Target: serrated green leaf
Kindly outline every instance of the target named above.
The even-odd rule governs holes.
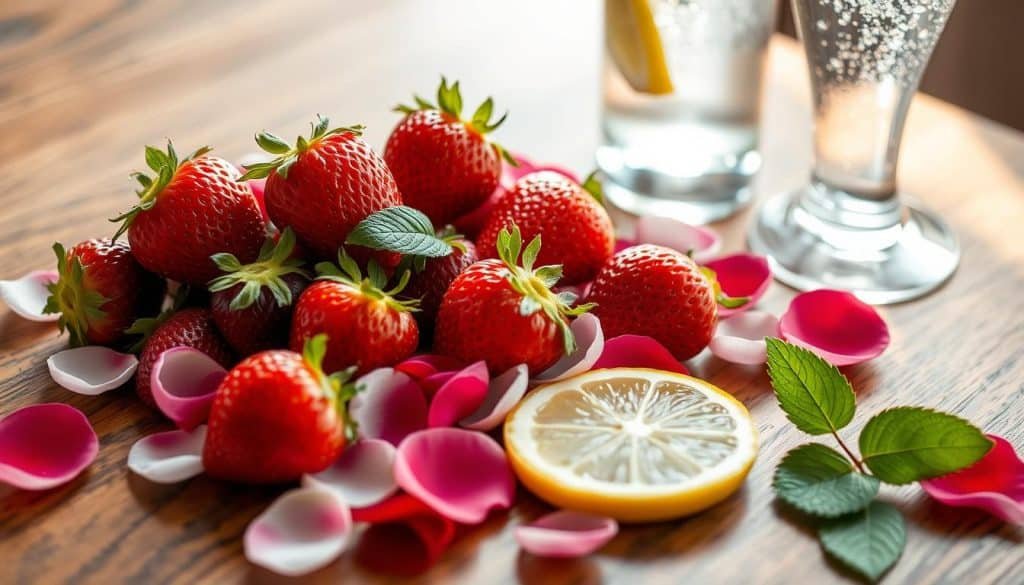
[[[404,254],[428,257],[443,257],[452,253],[452,245],[437,236],[429,218],[418,210],[405,206],[395,206],[374,212],[357,225],[348,236],[346,242],[375,249],[387,250]]]
[[[858,473],[847,458],[838,452],[824,445],[813,443],[797,447],[788,452],[776,469],[773,480],[773,488],[779,498],[803,512],[822,517],[831,518],[858,511],[866,507],[878,492],[879,482],[876,478]]]
[[[768,372],[780,406],[797,428],[806,433],[813,435],[831,433],[846,426],[852,419],[855,409],[855,396],[847,379],[833,366],[812,352],[775,338],[767,338],[768,358]]]
[[[968,467],[983,457],[992,448],[992,442],[976,427],[959,417],[927,409],[914,407],[898,407],[881,412],[868,421],[860,435],[859,444],[863,461],[878,478],[889,484],[903,484],[944,475]]]
[[[862,511],[828,521],[819,528],[818,536],[826,552],[844,564],[873,581],[877,581],[899,558],[905,546],[905,524],[901,513],[894,507],[883,502],[875,501]]]

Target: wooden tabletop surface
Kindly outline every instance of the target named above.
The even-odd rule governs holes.
[[[0,279],[52,264],[51,244],[111,234],[109,219],[133,201],[127,173],[143,166],[142,146],[173,137],[182,152],[208,142],[229,159],[253,150],[252,132],[266,127],[286,136],[302,132],[318,111],[342,123],[366,123],[371,143],[380,146],[397,118],[388,109],[414,91],[429,92],[442,73],[460,79],[471,103],[489,93],[513,113],[497,136],[511,149],[586,170],[597,142],[600,3],[566,0],[505,2],[382,0],[372,2],[237,0],[228,1],[6,0],[0,4]],[[912,108],[900,169],[901,185],[954,223],[963,244],[963,265],[948,285],[925,299],[881,310],[894,333],[891,348],[879,360],[846,370],[859,395],[859,414],[844,434],[853,438],[870,415],[890,405],[925,405],[954,412],[1024,448],[1024,136],[924,96]],[[245,562],[240,548],[242,531],[281,489],[232,487],[203,477],[169,488],[150,484],[125,469],[127,451],[136,438],[171,426],[134,401],[130,389],[95,397],[76,396],[51,383],[43,360],[66,344],[52,326],[26,322],[0,307],[0,416],[33,402],[65,401],[85,411],[101,439],[101,454],[87,472],[64,487],[39,493],[0,488],[0,583],[276,582],[278,578]],[[547,509],[525,492],[511,513],[497,514],[461,539],[423,580],[441,583],[826,583],[852,580],[826,560],[811,532],[773,501],[769,479],[782,454],[805,438],[793,431],[777,406],[761,368],[743,368],[704,358],[693,369],[743,400],[752,412],[762,437],[762,451],[743,489],[723,503],[689,520],[628,527],[596,556],[576,561],[546,561],[518,551],[511,529]],[[908,516],[908,545],[887,583],[1021,583],[1024,578],[1024,532],[977,512],[939,507],[915,485],[882,493]],[[759,198],[799,185],[807,176],[810,152],[807,80],[796,44],[779,38],[772,49],[762,135],[767,166],[757,182]],[[361,582],[375,579],[346,557],[308,578],[313,582]],[[741,249],[749,212],[721,224],[729,250]],[[776,284],[763,305],[780,312],[793,292]]]

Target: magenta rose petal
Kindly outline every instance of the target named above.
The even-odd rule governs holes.
[[[598,369],[622,367],[632,367],[658,369],[688,375],[690,371],[680,362],[662,345],[651,337],[639,335],[625,334],[606,340],[603,351],[592,369]]]
[[[118,388],[130,380],[137,369],[138,361],[134,355],[121,353],[106,347],[98,346],[84,346],[59,352],[47,358],[47,365],[52,379],[59,385],[75,393],[86,395],[97,395]]]
[[[484,433],[456,428],[438,427],[410,434],[399,446],[395,464],[395,476],[399,486],[411,495],[421,500],[440,514],[456,522],[467,524],[477,524],[485,519],[490,510],[510,508],[515,496],[515,479],[504,451],[496,441]]]
[[[703,263],[717,256],[722,246],[721,238],[718,233],[707,227],[690,225],[674,219],[655,216],[642,216],[635,221],[635,239],[638,243],[658,245],[674,249],[683,253],[688,253],[692,251],[694,260],[699,263]]]
[[[750,311],[724,319],[718,323],[714,336],[709,344],[710,351],[716,356],[728,362],[752,365],[763,364],[767,359],[767,346],[765,338],[777,336],[779,320],[773,315],[760,311]]]
[[[41,322],[53,322],[59,319],[60,313],[47,314],[42,312],[50,295],[47,286],[58,279],[58,273],[54,270],[35,270],[15,280],[0,280],[0,299],[16,314],[26,319]]]
[[[1008,441],[999,436],[987,435],[994,443],[993,447],[984,457],[969,468],[944,476],[920,482],[922,487],[931,497],[948,506],[979,508],[1011,524],[1024,525],[1024,462]]]
[[[207,431],[206,425],[201,425],[190,431],[176,430],[152,434],[136,441],[131,447],[128,455],[127,466],[135,473],[154,483],[169,484],[181,482],[203,473],[202,453]]]
[[[337,461],[325,470],[315,474],[308,474],[303,477],[303,485],[309,487],[319,487],[336,490],[351,507],[360,508],[376,504],[394,493],[398,488],[393,472],[396,449],[391,443],[378,439],[362,439],[346,447]]]
[[[858,299],[850,293],[836,290],[820,289],[799,294],[791,302],[788,309],[780,318],[779,334],[785,340],[814,352],[837,367],[860,363],[881,355],[888,345],[890,337],[887,325],[874,308]]]
[[[486,432],[498,427],[504,420],[506,416],[525,394],[529,383],[529,376],[528,367],[523,363],[508,370],[490,381],[485,399],[476,411],[461,420],[460,425],[469,429]]]
[[[250,523],[246,530],[243,542],[246,559],[252,563],[284,576],[301,576],[322,568],[334,561],[344,552],[352,532],[353,525],[351,511],[342,496],[335,491],[316,488],[299,488],[286,492],[279,497],[261,514]]]
[[[64,484],[79,475],[96,457],[99,447],[98,439],[88,420],[82,412],[71,406],[60,403],[45,403],[23,407],[5,416],[0,422],[0,481],[24,490],[45,490]]]
[[[719,305],[718,310],[719,317],[724,318],[749,309],[753,307],[768,289],[772,279],[772,274],[766,257],[745,253],[739,253],[722,257],[706,262],[704,266],[714,271],[723,293],[732,298],[748,297],[749,302],[737,308],[729,308]]]
[[[418,383],[405,374],[389,368],[381,368],[368,373],[355,382],[360,391],[349,403],[349,413],[358,426],[360,437],[370,439],[382,439],[396,446],[406,435],[427,427],[427,401]]]
[[[180,428],[187,431],[206,421],[217,389],[221,381],[227,375],[227,370],[207,355],[195,349],[183,346],[169,349],[158,356],[151,370],[151,387],[154,400],[161,411]]]
[[[415,380],[421,380],[435,374],[441,372],[461,369],[464,366],[457,360],[448,356],[433,354],[419,354],[411,357],[396,365],[394,369],[399,372],[403,373]]]
[[[546,515],[529,524],[515,527],[515,538],[522,548],[535,555],[544,557],[565,558],[581,557],[592,553],[606,544],[618,533],[618,524],[614,519],[568,510],[561,510]]]
[[[589,313],[585,313],[575,319],[571,325],[571,329],[576,341],[577,346],[575,351],[569,355],[562,356],[557,362],[534,378],[534,382],[549,382],[566,378],[585,372],[591,369],[603,352],[604,346],[604,337],[599,318]]]
[[[459,420],[468,416],[476,411],[484,401],[489,389],[489,376],[486,362],[478,361],[453,375],[436,390],[430,403],[427,417],[428,427],[446,427],[454,425]]]
[[[617,253],[628,248],[638,245],[637,241],[633,239],[618,237],[615,242],[614,247],[614,253],[618,254]]]

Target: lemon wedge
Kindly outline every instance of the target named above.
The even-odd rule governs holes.
[[[606,42],[608,50],[619,71],[634,90],[644,93],[655,94],[667,94],[673,92],[673,85],[669,74],[664,50],[659,32],[648,0],[606,0],[605,24]]]
[[[729,394],[702,380],[670,372],[632,368],[618,368],[593,371],[536,388],[507,417],[504,430],[505,445],[514,470],[525,486],[542,499],[560,507],[609,516],[626,522],[657,521],[693,514],[722,501],[740,487],[754,461],[758,448],[757,432],[746,408]]]

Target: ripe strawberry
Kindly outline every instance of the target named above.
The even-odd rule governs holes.
[[[496,242],[500,231],[513,225],[517,225],[526,240],[541,235],[544,245],[538,263],[562,263],[564,276],[561,284],[576,284],[591,280],[613,253],[615,237],[612,222],[604,208],[597,199],[598,195],[592,194],[575,182],[561,174],[551,171],[541,171],[524,176],[496,205],[477,240],[477,245],[482,258],[495,258],[498,254]],[[588,178],[588,189],[597,184]]]
[[[418,346],[419,336],[417,325],[411,313],[416,307],[417,301],[399,301],[395,297],[407,283],[410,273],[404,272],[401,280],[395,288],[384,291],[387,279],[379,265],[372,260],[369,264],[368,276],[364,279],[356,262],[341,250],[339,254],[339,267],[327,262],[316,265],[320,278],[303,292],[295,308],[290,335],[290,346],[293,352],[303,347],[308,340],[321,333],[327,334],[329,340],[324,361],[325,368],[332,371],[355,366],[359,375],[376,368],[395,364],[412,354]]]
[[[451,254],[443,257],[426,259],[422,270],[414,273],[408,285],[402,293],[402,298],[419,299],[419,311],[415,315],[421,331],[431,331],[444,295],[457,276],[478,260],[476,248],[473,243],[456,235],[450,242],[453,249]]]
[[[210,148],[202,148],[180,161],[169,141],[168,150],[164,153],[152,147],[146,147],[146,162],[157,175],[154,179],[138,172],[133,175],[142,186],[137,195],[141,198],[134,208],[111,221],[122,222],[115,239],[126,231],[134,255],[142,266],[169,279],[194,284],[204,284],[220,273],[210,257],[215,253],[226,252],[233,254],[243,262],[254,261],[265,238],[266,226],[256,200],[248,184],[238,181],[240,172],[226,160],[206,155]]]
[[[259,147],[277,156],[272,162],[251,164],[244,178],[249,179],[267,177],[264,196],[267,210],[272,221],[280,229],[291,227],[302,244],[319,258],[334,258],[351,230],[365,217],[375,211],[402,203],[401,194],[386,164],[361,137],[361,126],[328,130],[329,119],[319,117],[309,139],[299,137],[296,146],[291,146],[267,131],[257,134]],[[365,253],[353,251],[362,257]]]
[[[71,346],[91,344],[109,345],[121,340],[136,318],[152,315],[158,312],[165,293],[166,284],[164,280],[146,271],[136,262],[127,243],[101,239],[92,239],[80,243],[67,252],[60,243],[54,244],[53,249],[57,257],[58,281],[48,286],[49,294],[43,313],[60,313],[58,324],[61,331],[69,330]]]
[[[490,97],[480,105],[469,121],[461,120],[462,99],[457,81],[450,88],[443,77],[437,93],[437,106],[415,95],[416,107],[400,105],[395,110],[406,114],[392,132],[385,146],[384,157],[394,176],[406,204],[422,211],[437,225],[443,225],[480,206],[492,193],[498,185],[503,155],[514,164],[503,148],[487,139],[486,135],[496,129],[506,119],[507,113],[492,124],[493,101]]]
[[[212,316],[218,329],[238,355],[247,356],[267,349],[287,347],[289,329],[293,310],[293,302],[308,283],[308,274],[301,268],[303,261],[292,257],[295,241],[294,233],[287,227],[276,243],[272,240],[267,241],[257,261],[244,266],[231,254],[216,254],[213,261],[226,273],[210,282]]]
[[[211,409],[206,440],[203,450],[203,467],[208,474],[218,478],[251,483],[277,483],[297,480],[304,474],[322,471],[339,457],[346,443],[346,402],[355,392],[348,382],[352,371],[326,375],[321,367],[327,344],[326,336],[318,335],[309,341],[302,354],[286,350],[265,351],[246,358],[231,370],[218,387]]]
[[[533,266],[540,252],[540,237],[535,237],[522,253],[522,265],[517,264],[522,246],[521,233],[515,228],[510,232],[504,229],[498,236],[499,259],[483,260],[472,265],[457,277],[445,293],[437,318],[433,350],[469,363],[484,359],[492,372],[501,372],[521,363],[527,364],[531,373],[538,373],[556,361],[563,353],[570,354],[576,343],[569,327],[569,319],[590,309],[590,304],[571,308],[576,296],[570,293],[556,294],[550,290],[561,277],[561,267],[556,265],[543,266],[534,270]]]

